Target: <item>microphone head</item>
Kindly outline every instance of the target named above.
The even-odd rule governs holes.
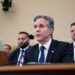
[[[28,35],[29,39],[34,39],[34,35],[30,34],[29,33],[29,37]]]

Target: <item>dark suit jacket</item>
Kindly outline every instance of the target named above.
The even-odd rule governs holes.
[[[71,53],[68,48],[69,44],[68,43],[55,40],[52,40],[49,50],[47,55],[46,62],[47,63],[63,63],[61,62],[65,63],[66,61],[66,63],[73,62]],[[37,43],[36,45],[34,45],[31,49],[26,51],[26,55],[25,62],[27,63],[31,62],[35,62],[38,63],[38,62],[39,48]]]
[[[9,64],[12,65],[16,65],[17,64],[18,56],[19,58],[20,48],[17,48],[11,52],[8,57],[9,61]],[[32,47],[30,45],[29,48],[27,50]],[[24,56],[24,58],[25,58],[25,57]]]
[[[74,50],[73,43],[70,43],[69,49],[71,52],[72,58],[74,63]]]

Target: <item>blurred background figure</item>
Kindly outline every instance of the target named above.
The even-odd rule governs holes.
[[[8,44],[4,44],[4,51],[8,54],[9,54],[11,50],[11,46]]]
[[[30,43],[30,39],[34,39],[34,36],[26,32],[22,31],[18,33],[17,37],[17,41],[18,47],[10,53],[9,58],[10,65],[12,65],[23,66],[25,63],[24,58],[25,60],[25,51],[29,49],[30,47],[31,49]]]
[[[1,37],[0,38],[0,51],[4,50],[3,49],[3,43]]]
[[[75,22],[73,22],[72,24],[71,22],[70,28],[70,32],[72,41],[71,41],[69,49],[70,50],[72,55],[73,61],[75,64]]]

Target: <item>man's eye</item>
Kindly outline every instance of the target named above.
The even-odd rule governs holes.
[[[37,28],[37,25],[34,25],[34,28]]]
[[[37,27],[41,28],[46,27],[42,24],[38,25],[39,26],[35,25],[34,24],[34,28],[38,28]]]
[[[18,40],[22,40],[20,39],[24,40],[27,38],[18,38]]]
[[[74,30],[71,30],[71,32],[74,32]]]
[[[41,28],[45,26],[41,25],[38,27],[42,27]]]
[[[25,40],[25,38],[20,38],[23,40]]]

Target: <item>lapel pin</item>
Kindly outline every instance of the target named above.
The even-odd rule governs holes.
[[[54,50],[50,51],[53,53],[54,53]]]

